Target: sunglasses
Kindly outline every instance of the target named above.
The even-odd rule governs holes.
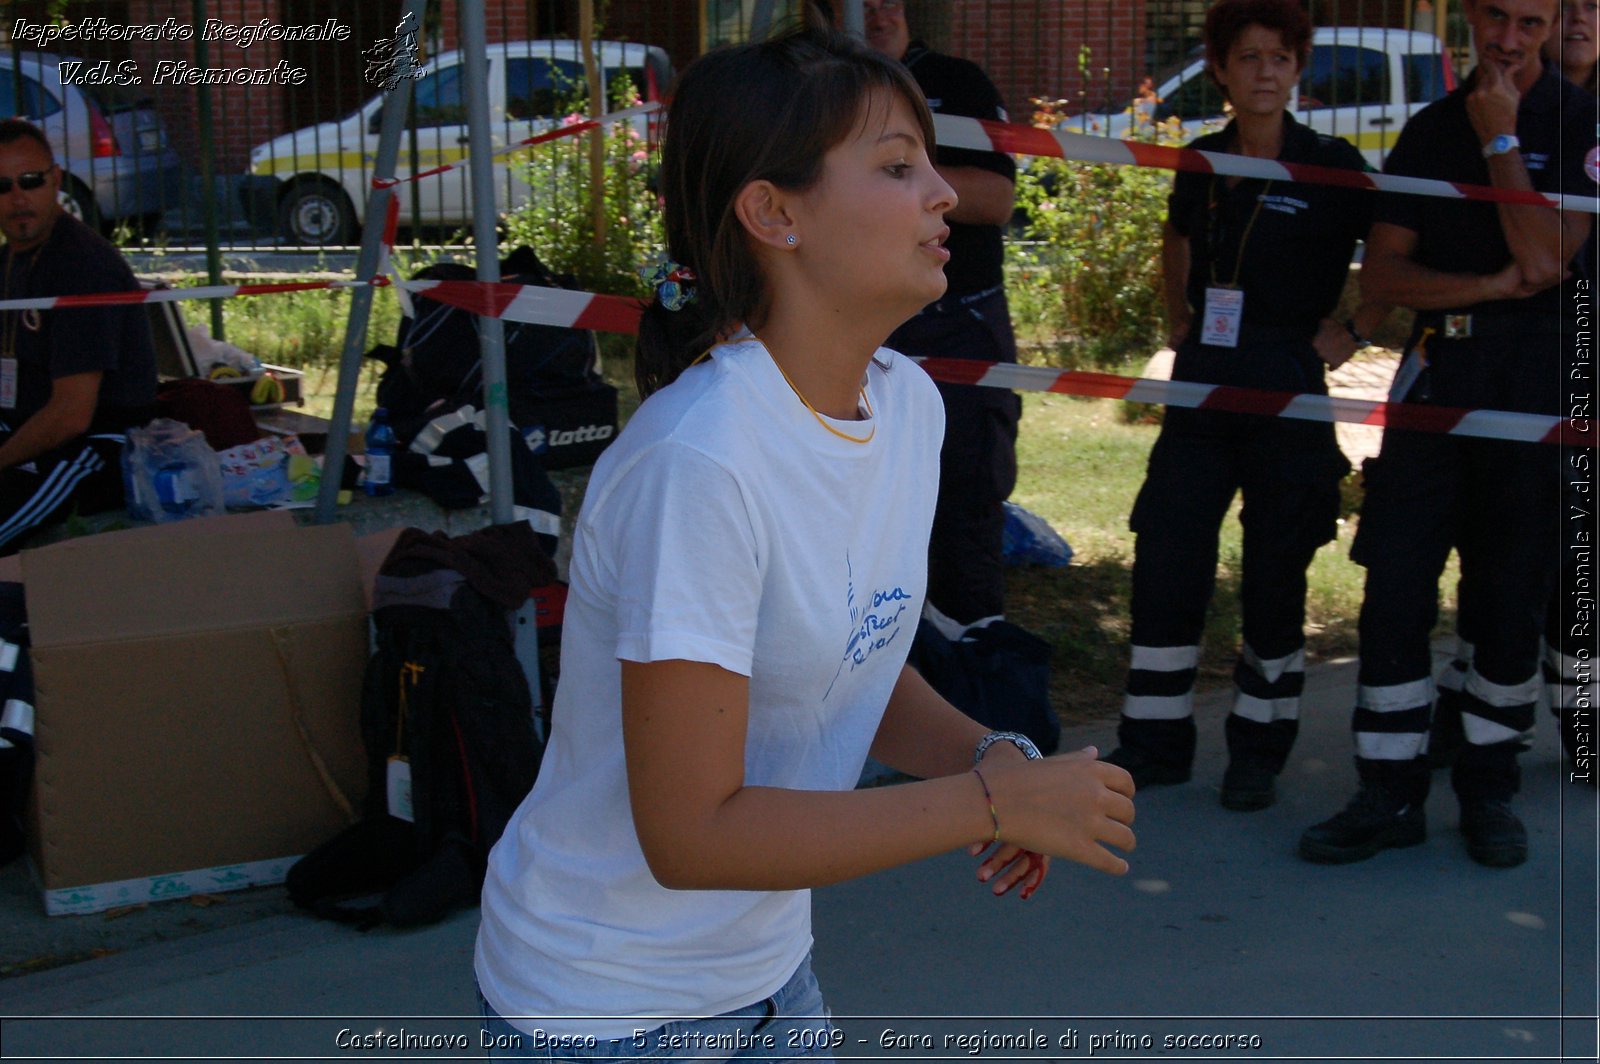
[[[0,176],[0,195],[10,194],[14,184],[25,191],[35,191],[44,185],[51,170],[47,170],[20,173],[15,179],[7,176]]]

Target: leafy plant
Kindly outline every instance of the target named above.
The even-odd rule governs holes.
[[[1133,166],[1086,164],[1035,157],[1017,176],[1017,202],[1027,219],[1022,233],[1027,242],[1008,245],[1012,300],[1023,341],[1049,363],[1067,368],[1115,368],[1158,347],[1165,327],[1161,291],[1161,233],[1172,175],[1165,171]],[[1152,123],[1146,110],[1137,108],[1136,137],[1158,143],[1179,143],[1183,130],[1176,122]],[[1066,101],[1036,100],[1035,125],[1050,128],[1062,123]]]
[[[532,187],[532,200],[504,217],[505,246],[530,245],[554,272],[572,274],[582,289],[620,295],[645,295],[645,287],[637,272],[665,242],[653,180],[653,152],[643,122],[622,122],[606,127],[603,131],[558,139],[533,147],[521,173]],[[602,137],[604,163],[603,196],[604,238],[597,239],[590,164],[590,140]],[[638,105],[639,97],[627,79],[618,79],[610,106],[614,110]],[[564,126],[579,122],[587,108],[575,94]]]

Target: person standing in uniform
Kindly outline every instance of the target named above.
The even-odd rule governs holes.
[[[148,421],[154,411],[156,380],[155,354],[144,309],[136,305],[0,311],[0,555],[15,553],[30,533],[73,512],[90,513],[120,507],[124,502],[121,456],[125,429]],[[0,120],[0,228],[7,240],[0,254],[0,299],[138,290],[134,276],[116,248],[62,209],[57,198],[61,180],[48,140],[36,127],[20,119]]]
[[[1579,762],[1579,730],[1582,706],[1594,706],[1597,692],[1591,663],[1584,657],[1595,641],[1590,626],[1571,623],[1571,602],[1565,590],[1578,586],[1587,564],[1585,547],[1593,533],[1590,503],[1585,496],[1593,481],[1588,448],[1567,448],[1563,458],[1563,483],[1568,495],[1563,504],[1563,535],[1557,585],[1547,611],[1542,671],[1551,711],[1559,723],[1563,745],[1573,765],[1572,779],[1596,783],[1592,767]],[[1597,90],[1597,60],[1600,56],[1600,28],[1597,24],[1597,0],[1561,0],[1561,23],[1545,42],[1545,60],[1567,80],[1594,95]],[[1464,744],[1461,697],[1474,652],[1473,635],[1458,623],[1455,658],[1437,679],[1438,694],[1431,726],[1428,752],[1431,767],[1437,770],[1451,766]],[[1592,338],[1592,315],[1577,313],[1580,306],[1592,304],[1596,262],[1594,232],[1576,259],[1564,304],[1571,311],[1569,353],[1587,349]],[[1587,358],[1571,362],[1567,379],[1576,383],[1593,377]],[[1471,588],[1463,582],[1457,595],[1470,598]],[[1531,745],[1530,735],[1524,737],[1524,747]]]
[[[1459,550],[1462,578],[1458,625],[1475,643],[1461,698],[1465,744],[1451,771],[1468,855],[1483,865],[1508,868],[1526,860],[1527,834],[1510,803],[1520,784],[1517,756],[1539,692],[1539,642],[1555,572],[1548,551],[1558,539],[1562,455],[1558,447],[1389,429],[1379,456],[1366,465],[1366,494],[1352,557],[1369,571],[1359,625],[1361,657],[1354,730],[1360,790],[1344,811],[1302,833],[1299,852],[1313,863],[1345,863],[1425,841],[1429,723],[1434,697],[1429,636],[1437,615],[1438,581],[1452,545]],[[1566,322],[1562,285],[1572,257],[1590,235],[1591,215],[1531,205],[1385,193],[1368,244],[1362,276],[1364,294],[1417,311],[1406,360],[1392,394],[1406,402],[1560,414]],[[1467,83],[1411,118],[1386,163],[1386,172],[1525,191],[1594,195],[1597,160],[1593,99],[1545,65],[1540,50],[1559,18],[1559,0],[1466,0],[1479,65]]]
[[[1207,606],[1214,589],[1220,526],[1237,492],[1244,495],[1242,581],[1243,642],[1235,668],[1236,698],[1224,728],[1230,757],[1220,793],[1223,806],[1242,811],[1265,808],[1275,801],[1275,783],[1296,737],[1305,663],[1303,626],[1307,568],[1316,550],[1336,534],[1340,480],[1350,471],[1331,424],[1169,407],[1129,523],[1137,536],[1133,574],[1131,666],[1116,748],[1106,759],[1128,769],[1139,787],[1188,781],[1196,744],[1192,697]],[[1163,239],[1164,283],[1176,380],[1326,395],[1324,367],[1343,364],[1381,322],[1386,308],[1364,304],[1350,320],[1333,320],[1356,243],[1367,231],[1373,196],[1356,189],[1179,172],[1175,179]],[[1209,10],[1204,30],[1209,72],[1234,108],[1227,128],[1192,142],[1195,149],[1352,170],[1366,169],[1362,156],[1349,142],[1313,133],[1285,111],[1311,47],[1310,20],[1295,0],[1223,0]]]
[[[1016,481],[1016,441],[1021,410],[1021,398],[1009,390],[937,382],[946,411],[946,431],[940,455],[940,481],[930,547],[929,606],[951,622],[945,632],[1003,615],[1005,590],[1002,551],[1004,507]],[[890,335],[885,345],[911,356],[1016,362],[1016,346],[1003,285],[1003,228],[1014,210],[1016,164],[1005,154],[940,147],[935,160],[940,175],[957,191],[958,202],[945,218],[950,227],[947,292]],[[934,113],[1003,121],[1007,118],[999,92],[977,64],[935,52],[911,36],[902,0],[868,0],[863,6],[867,46],[908,67]]]

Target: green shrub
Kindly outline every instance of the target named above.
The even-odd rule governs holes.
[[[1088,164],[1036,157],[1017,173],[1017,202],[1028,218],[1022,233],[1025,242],[1008,244],[1008,288],[1020,338],[1037,360],[1066,368],[1118,368],[1160,346],[1165,328],[1161,273],[1161,236],[1172,175],[1169,171],[1135,166]],[[1175,123],[1139,126],[1138,138],[1160,143],[1178,143],[1183,131]],[[1050,127],[1061,123],[1061,102],[1036,101],[1035,125]]]
[[[660,212],[650,179],[656,168],[643,122],[618,122],[601,132],[563,138],[530,148],[522,173],[532,187],[532,199],[504,217],[504,247],[528,245],[553,271],[572,274],[583,290],[622,295],[646,295],[638,270],[657,255],[664,242]],[[605,233],[603,241],[596,241],[590,177],[590,141],[593,136],[603,137],[605,166],[603,184]],[[626,80],[621,80],[610,107],[614,110],[638,105],[638,97]],[[563,121],[568,124],[578,121],[588,108],[574,103],[575,111]]]

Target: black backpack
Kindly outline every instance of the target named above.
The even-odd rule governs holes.
[[[616,389],[605,383],[598,369],[598,345],[593,331],[556,326],[508,321],[503,324],[509,417],[548,470],[591,463],[616,433]],[[412,296],[416,315],[403,318],[394,345],[380,345],[367,353],[385,364],[376,392],[377,405],[386,409],[402,446],[407,446],[436,416],[468,405],[483,409],[478,317],[471,312],[420,294]],[[503,282],[571,289],[573,278],[551,273],[531,249],[521,246],[500,263]],[[477,275],[472,267],[455,263],[433,263],[414,274],[417,280],[473,281]]]
[[[365,673],[360,721],[368,762],[368,790],[363,819],[309,854],[290,869],[286,883],[294,904],[325,917],[368,928],[383,922],[409,927],[438,920],[457,907],[477,903],[489,851],[534,781],[542,754],[525,673],[517,658],[509,612],[523,603],[532,589],[554,580],[555,570],[525,522],[488,528],[457,538],[407,528],[381,567],[375,584],[373,618],[376,646]]]
[[[967,629],[961,638],[952,642],[927,618],[919,621],[907,662],[935,691],[968,716],[992,729],[1019,732],[1030,738],[1046,756],[1055,752],[1060,744],[1060,721],[1049,699],[1050,643],[1004,619]]]

